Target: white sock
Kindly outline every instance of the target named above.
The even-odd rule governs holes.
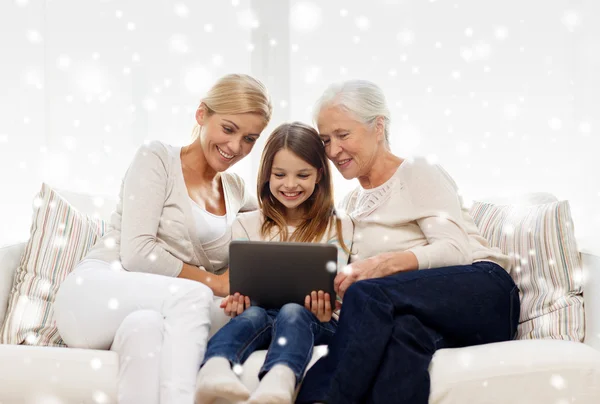
[[[196,394],[196,404],[210,404],[219,398],[224,398],[232,402],[248,400],[250,392],[242,383],[232,369],[228,360],[221,357],[216,357],[208,360],[200,370],[198,376]]]
[[[258,387],[254,392],[248,401],[249,404],[291,404],[295,390],[296,381],[296,377],[293,371],[287,365],[276,365],[263,377]]]

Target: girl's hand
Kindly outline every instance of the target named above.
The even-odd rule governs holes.
[[[312,291],[310,295],[305,296],[305,308],[310,311],[318,318],[320,322],[328,322],[331,320],[332,314],[331,302],[329,293],[325,293],[322,291]]]
[[[224,309],[225,314],[230,317],[235,317],[243,313],[247,309],[251,306],[250,298],[246,296],[240,295],[239,293],[235,293],[233,296],[229,295],[227,296],[221,301],[220,308]]]

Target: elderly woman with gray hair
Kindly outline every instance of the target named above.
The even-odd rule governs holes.
[[[428,402],[430,387],[428,368],[436,350],[510,340],[516,333],[520,306],[518,290],[509,274],[509,259],[497,249],[491,248],[479,232],[463,203],[453,179],[441,168],[421,158],[402,158],[393,154],[389,146],[390,115],[382,90],[372,82],[355,80],[329,86],[317,104],[315,118],[328,157],[346,180],[358,178],[360,185],[345,198],[341,206],[355,222],[355,238],[351,264],[335,278],[335,287],[343,302],[338,329],[329,346],[328,354],[320,359],[308,372],[297,398],[297,403],[400,403],[423,404]]]

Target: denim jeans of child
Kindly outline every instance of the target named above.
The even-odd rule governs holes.
[[[222,357],[227,359],[233,364],[243,364],[248,357],[255,351],[268,348],[267,356],[259,374],[259,380],[278,363],[288,366],[295,373],[297,385],[300,381],[312,356],[313,346],[327,344],[334,334],[337,327],[337,321],[333,319],[324,323],[320,322],[316,316],[301,305],[291,303],[285,305],[280,309],[265,309],[253,306],[232,319],[209,340],[203,364],[210,359],[216,357]]]

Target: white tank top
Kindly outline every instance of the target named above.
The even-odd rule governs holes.
[[[197,203],[190,198],[192,208],[192,212],[194,217],[197,230],[198,240],[204,246],[222,237],[226,233],[228,226],[227,219],[227,215],[219,216],[213,214],[200,207]]]

